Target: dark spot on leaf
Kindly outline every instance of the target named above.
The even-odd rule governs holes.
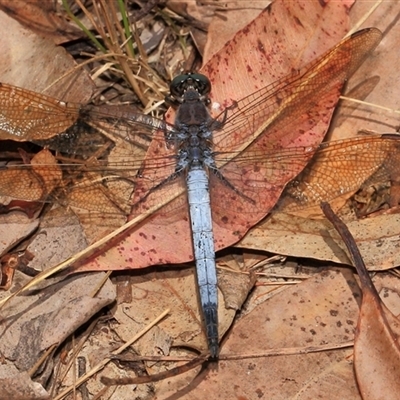
[[[254,363],[250,363],[249,365],[248,363],[248,369],[251,370],[255,370],[256,366]]]
[[[265,54],[265,51],[263,43],[259,40],[257,40],[257,48],[261,53]]]
[[[297,25],[301,26],[302,28],[303,26],[303,25],[298,17],[295,16],[294,19]]]

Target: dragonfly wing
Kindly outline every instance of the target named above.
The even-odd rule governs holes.
[[[20,199],[40,201],[54,201],[84,210],[90,210],[92,214],[129,214],[132,193],[135,188],[138,171],[142,170],[142,176],[148,177],[147,184],[154,184],[156,175],[161,181],[169,174],[174,161],[171,157],[161,160],[162,156],[156,155],[148,159],[143,172],[143,161],[152,142],[154,148],[166,148],[165,138],[170,137],[174,132],[174,127],[161,120],[131,110],[107,106],[97,107],[66,104],[50,97],[5,84],[0,86],[0,135],[8,139],[31,141],[61,153],[57,158],[61,161],[56,167],[42,158],[42,176],[51,176],[56,168],[62,171],[63,176],[56,184],[50,185],[33,171],[34,160],[30,161],[28,156],[18,164],[11,163],[0,171],[0,194],[7,195]],[[153,135],[159,130],[159,135]]]
[[[1,139],[6,140],[25,141],[44,140],[64,131],[76,122],[79,114],[80,106],[76,104],[66,103],[47,96],[3,83],[0,83],[0,131]]]
[[[214,143],[216,153],[228,149],[237,153],[244,151],[255,141],[262,140],[267,149],[272,149],[276,151],[282,148],[311,145],[315,144],[322,140],[322,136],[315,138],[315,132],[308,133],[319,117],[318,112],[330,115],[338,100],[339,94],[345,82],[349,78],[381,40],[382,34],[378,29],[370,28],[359,31],[345,39],[332,49],[319,58],[300,69],[253,94],[239,101],[228,112],[228,116],[223,129],[214,135]],[[310,129],[303,125],[300,129],[270,129],[284,120],[284,125],[295,126],[298,120],[310,120]],[[322,104],[327,109],[317,108],[318,104]]]
[[[299,148],[278,155],[274,153],[266,154],[262,152],[252,154],[248,159],[238,158],[233,165],[236,170],[230,169],[230,164],[225,165],[228,173],[223,174],[235,188],[240,187],[242,192],[236,193],[216,176],[212,177],[213,184],[217,189],[217,193],[212,192],[213,214],[216,229],[223,229],[227,231],[234,229],[238,232],[254,225],[254,220],[264,217],[264,207],[274,207],[275,199],[279,198],[284,186],[285,176],[279,185],[269,184],[275,178],[276,183],[284,170],[290,175],[297,165],[301,167],[305,157],[314,156],[305,169],[286,186],[285,194],[277,205],[279,210],[289,213],[321,214],[319,207],[321,202],[337,202],[338,207],[365,183],[373,179],[381,181],[388,180],[396,182],[398,174],[400,140],[397,135],[374,135],[367,137],[354,138],[320,144],[317,149]],[[243,193],[248,197],[255,200],[253,203],[239,193]]]
[[[279,205],[279,209],[286,212],[297,212],[312,209],[317,215],[321,215],[320,205],[321,201],[328,202],[339,200],[338,207],[351,195],[362,187],[366,183],[371,184],[387,182],[398,182],[400,159],[400,135],[373,135],[371,136],[354,138],[324,143],[319,148],[311,162],[296,179],[289,184]],[[348,195],[343,199],[343,195]]]
[[[344,40],[324,55],[297,72],[238,102],[221,131],[215,134],[216,163],[221,173],[235,189],[228,187],[216,176],[212,176],[211,195],[214,221],[224,232],[224,236],[229,235],[229,231],[233,231],[239,237],[268,213],[278,200],[285,186],[301,172],[310,160],[324,136],[345,81],[379,42],[382,33],[375,29],[366,29]],[[227,150],[234,149],[230,154]],[[245,199],[250,198],[251,202]]]

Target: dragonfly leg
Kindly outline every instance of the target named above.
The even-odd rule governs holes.
[[[149,191],[134,204],[134,207],[140,204],[145,202],[148,197],[154,192],[168,183],[172,182],[173,181],[182,175],[184,171],[184,168],[180,168],[166,178],[164,179],[156,185],[152,187]]]
[[[251,198],[243,193],[239,190],[224,176],[220,170],[213,165],[208,165],[208,167],[215,176],[223,182],[223,184],[231,189],[237,194],[244,199],[254,205],[255,205],[256,201]]]

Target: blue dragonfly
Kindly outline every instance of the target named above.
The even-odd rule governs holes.
[[[0,129],[3,138],[20,141],[29,141],[75,155],[80,162],[74,163],[61,158],[53,164],[49,162],[33,162],[25,155],[22,164],[10,164],[0,169],[0,194],[25,200],[42,202],[56,200],[78,208],[89,209],[102,215],[130,214],[137,215],[145,212],[155,204],[171,197],[177,200],[165,206],[162,212],[167,221],[187,218],[192,232],[192,248],[195,261],[200,307],[202,311],[210,356],[216,358],[219,353],[217,275],[215,261],[216,226],[229,226],[232,209],[247,230],[269,212],[272,207],[270,197],[276,201],[287,184],[299,174],[317,151],[322,137],[310,145],[291,147],[290,142],[312,128],[322,119],[329,120],[344,84],[379,42],[382,36],[378,29],[370,28],[355,33],[312,62],[245,98],[235,102],[216,118],[212,118],[208,110],[211,83],[203,74],[189,73],[178,76],[171,82],[169,99],[176,109],[174,125],[136,112],[66,103],[32,92],[4,84],[0,85]],[[129,145],[121,160],[93,157],[93,153],[109,156],[110,136]],[[109,190],[113,181],[125,181],[131,191],[129,202],[123,202]],[[78,155],[91,153],[90,162],[81,160]],[[326,111],[320,110],[326,99]],[[239,131],[247,134],[238,136]]]

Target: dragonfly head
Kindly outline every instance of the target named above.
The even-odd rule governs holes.
[[[184,98],[185,93],[189,90],[196,91],[199,95],[199,99],[206,102],[206,104],[211,103],[207,96],[211,90],[211,84],[209,80],[205,75],[194,73],[185,74],[179,75],[173,79],[170,85],[170,91],[171,95],[166,100],[174,105],[182,103]]]

